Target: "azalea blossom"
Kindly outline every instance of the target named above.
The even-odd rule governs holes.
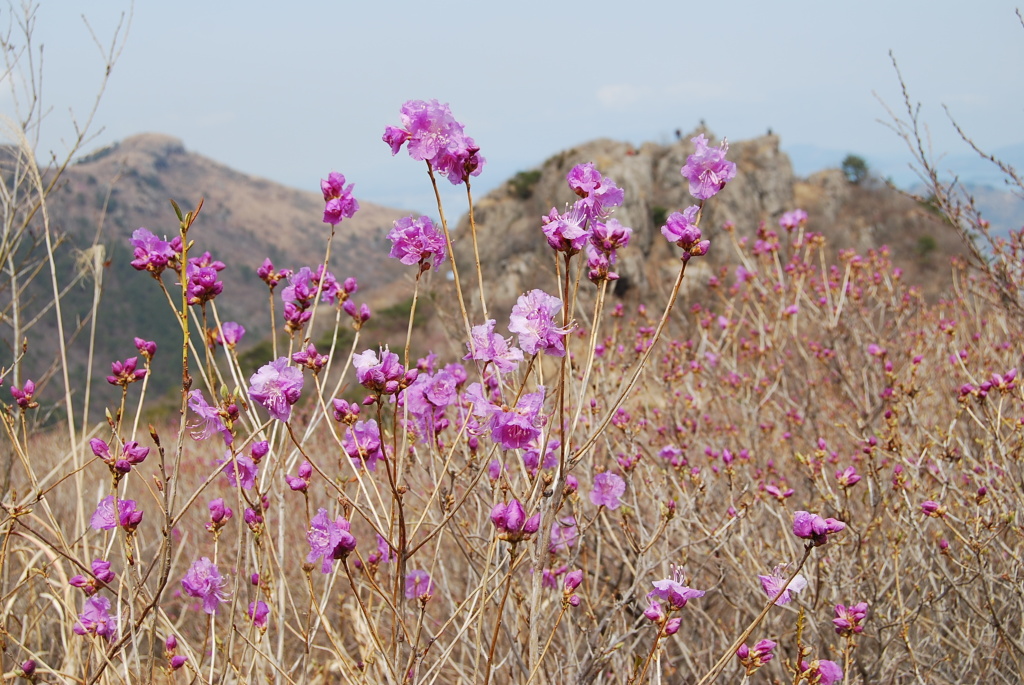
[[[781,606],[791,601],[791,594],[803,590],[807,585],[807,581],[802,575],[798,574],[786,585],[786,580],[788,576],[785,565],[775,566],[770,575],[758,575],[762,587],[769,599],[777,597],[774,603]]]
[[[306,538],[311,550],[305,559],[311,564],[321,559],[321,572],[325,574],[332,572],[334,561],[338,559],[343,559],[356,548],[356,540],[350,532],[350,524],[344,517],[338,516],[333,522],[329,517],[326,509],[320,508],[317,514],[310,520],[310,528],[307,532]]]
[[[194,561],[181,582],[182,588],[187,595],[203,600],[203,609],[208,615],[217,613],[219,605],[228,599],[228,594],[223,590],[228,581],[222,576],[214,563],[207,556]]]
[[[523,351],[511,345],[509,340],[502,337],[494,332],[495,320],[491,319],[482,324],[473,327],[471,331],[472,339],[467,344],[469,352],[463,359],[472,359],[485,362],[492,362],[497,370],[501,373],[512,372],[523,358]]]
[[[848,607],[842,604],[837,604],[834,608],[835,616],[833,622],[836,633],[842,636],[847,637],[863,632],[863,623],[867,617],[868,605],[866,602],[861,602]]]
[[[553,319],[562,311],[562,300],[537,288],[520,296],[512,309],[509,324],[509,331],[518,334],[520,347],[524,353],[533,355],[543,352],[552,356],[560,357],[565,355],[564,340],[566,330],[557,325]]]
[[[297,368],[289,366],[287,357],[281,357],[261,367],[250,379],[249,394],[252,400],[267,409],[272,417],[286,423],[290,418],[291,408],[300,398],[303,382],[302,372]]]
[[[816,546],[827,544],[827,536],[845,530],[846,524],[833,518],[823,518],[815,514],[811,514],[805,511],[798,511],[794,513],[793,532],[797,537],[812,540]]]
[[[429,596],[433,594],[433,585],[430,576],[426,571],[420,570],[412,570],[405,577],[406,582],[405,597],[408,599],[415,599],[425,595]]]
[[[351,218],[359,209],[359,203],[352,195],[353,184],[345,185],[345,176],[337,172],[331,172],[327,179],[321,179],[321,188],[325,202],[325,207],[323,215],[323,222],[335,226],[345,218]]]
[[[737,170],[735,163],[726,160],[725,156],[728,150],[728,145],[725,140],[717,147],[709,147],[706,137],[702,134],[690,140],[695,146],[695,152],[688,157],[686,164],[681,168],[681,173],[689,182],[689,191],[696,199],[705,200],[717,194],[731,180],[735,177]]]
[[[83,609],[73,627],[73,631],[79,635],[92,634],[112,641],[116,633],[118,621],[116,616],[110,616],[110,601],[107,597],[99,596],[91,596],[86,599]]]
[[[622,477],[614,473],[602,472],[594,476],[594,485],[590,495],[591,502],[596,506],[603,506],[614,512],[621,504],[621,498],[625,491],[626,484]]]
[[[396,220],[392,229],[386,237],[393,243],[389,256],[409,266],[421,264],[426,268],[430,267],[432,257],[434,270],[437,270],[446,257],[446,242],[444,236],[434,225],[429,217],[423,216],[416,218],[410,216]]]

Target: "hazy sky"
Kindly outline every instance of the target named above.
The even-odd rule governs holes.
[[[58,150],[71,134],[69,107],[80,115],[88,109],[100,81],[102,61],[81,18],[84,12],[100,42],[109,43],[121,12],[131,11],[127,40],[95,119],[103,129],[90,148],[143,132],[162,132],[182,138],[187,148],[246,172],[312,191],[331,169],[345,173],[361,199],[426,211],[431,199],[423,167],[404,154],[394,159],[380,137],[405,100],[435,98],[447,103],[479,145],[490,166],[475,184],[482,192],[566,147],[600,136],[635,142],[672,140],[675,128],[691,131],[703,118],[715,134],[739,141],[774,129],[786,150],[808,145],[836,151],[835,165],[849,151],[885,165],[906,157],[894,135],[879,122],[886,112],[873,93],[894,107],[901,106],[898,84],[888,53],[894,51],[913,98],[921,103],[938,152],[964,151],[941,108],[944,103],[981,145],[992,148],[1024,142],[1020,126],[1024,109],[1024,31],[1010,1],[988,0],[967,4],[960,0],[670,2],[444,1],[361,3],[334,1],[264,2],[224,0],[117,1],[42,0],[36,16],[34,42],[44,45],[44,100],[51,108],[39,151]],[[0,113],[13,114],[11,96],[0,95]],[[9,8],[0,8],[0,27],[11,20]]]

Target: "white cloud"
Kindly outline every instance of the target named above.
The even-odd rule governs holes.
[[[626,109],[650,97],[654,93],[653,89],[647,86],[639,86],[627,84],[612,84],[599,87],[596,93],[598,101],[605,107],[611,109]]]

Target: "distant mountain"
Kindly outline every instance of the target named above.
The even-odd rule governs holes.
[[[229,265],[221,274],[226,289],[216,300],[222,321],[239,321],[249,330],[243,348],[267,339],[270,328],[266,288],[254,271],[269,256],[279,269],[319,265],[330,228],[321,222],[323,203],[320,193],[297,190],[239,172],[187,150],[179,139],[145,133],[92,153],[69,168],[49,206],[52,224],[69,244],[60,251],[60,280],[68,283],[76,266],[76,252],[98,241],[106,251],[94,371],[100,404],[109,403],[117,393],[103,382],[111,361],[136,355],[133,336],[155,339],[162,348],[155,361],[153,381],[158,392],[179,382],[174,349],[181,341],[165,298],[150,276],[132,269],[131,232],[141,225],[168,238],[178,231],[169,198],[188,210],[205,197],[204,207],[191,232],[194,256],[206,251]],[[555,292],[551,252],[542,238],[540,216],[572,200],[564,176],[575,163],[591,161],[626,190],[626,200],[615,216],[635,231],[631,245],[620,257],[615,297],[660,300],[672,282],[678,257],[657,231],[668,212],[680,211],[692,202],[679,171],[692,147],[688,136],[672,144],[646,143],[640,146],[600,139],[559,152],[535,168],[516,175],[476,203],[483,269],[491,289],[491,317],[504,318],[518,295],[535,286]],[[851,247],[863,250],[887,243],[909,279],[933,294],[945,289],[949,276],[946,258],[962,249],[955,235],[924,207],[877,182],[852,186],[837,169],[800,177],[776,135],[732,143],[730,157],[740,166],[737,178],[707,206],[703,223],[714,244],[707,260],[695,260],[684,297],[699,297],[712,269],[732,259],[731,239],[719,229],[725,221],[735,223],[737,236],[752,236],[761,222],[773,228],[783,212],[800,206],[811,214],[808,229],[826,234],[833,249]],[[410,269],[387,257],[390,245],[385,236],[402,212],[363,201],[356,216],[338,226],[329,269],[339,278],[356,277],[362,286],[356,301],[372,300],[380,324],[411,296]],[[30,333],[25,376],[40,379],[56,350],[53,313]],[[70,292],[64,304],[64,323],[70,330],[87,315],[92,299],[92,285],[87,283]],[[425,301],[421,309],[431,323],[443,325],[450,316],[450,286],[443,277],[434,281],[436,316]],[[475,286],[466,217],[454,232],[467,295]],[[81,335],[73,347],[70,370],[75,379],[84,379],[87,347]],[[47,301],[47,288],[38,285],[37,302]],[[170,272],[163,280],[172,289],[177,278]],[[423,338],[416,345],[434,345],[438,338]]]
[[[108,264],[104,274],[94,373],[104,378],[112,360],[136,355],[133,336],[156,340],[163,350],[157,353],[153,379],[159,392],[180,380],[180,368],[174,369],[175,346],[180,344],[180,333],[163,294],[148,274],[131,268],[132,250],[129,240],[134,229],[144,225],[157,235],[171,237],[178,233],[177,221],[169,200],[174,199],[186,212],[204,198],[205,204],[189,235],[194,242],[192,257],[207,251],[228,265],[221,273],[225,291],[216,300],[222,321],[237,320],[248,329],[245,345],[266,337],[270,329],[267,288],[256,275],[256,269],[268,256],[278,268],[316,267],[322,262],[330,226],[322,222],[323,201],[321,193],[297,190],[241,173],[187,150],[181,141],[164,135],[142,134],[89,154],[68,169],[48,207],[52,224],[71,246],[61,251],[61,278],[71,279],[75,252],[97,241],[105,247]],[[355,298],[359,302],[404,276],[407,270],[387,256],[390,243],[385,237],[395,220],[405,213],[362,201],[359,213],[339,225],[333,244],[330,270],[340,279],[357,277],[361,290]],[[53,321],[31,335],[26,373],[35,379],[45,372],[44,361],[54,359]],[[69,293],[64,314],[66,328],[86,315],[92,300],[92,284]],[[84,378],[86,345],[79,338],[71,362],[73,377]],[[162,280],[173,291],[178,278],[169,269]],[[282,313],[278,287],[277,316]]]

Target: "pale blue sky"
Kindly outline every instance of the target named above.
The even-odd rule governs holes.
[[[141,132],[163,132],[182,138],[187,148],[245,172],[316,191],[319,179],[334,169],[346,174],[361,199],[427,211],[431,198],[422,166],[404,155],[394,159],[380,137],[385,125],[398,122],[398,107],[409,98],[447,101],[490,163],[475,186],[484,191],[566,147],[600,136],[635,142],[671,140],[676,127],[688,132],[703,118],[716,135],[738,140],[762,134],[769,126],[781,136],[784,149],[801,150],[804,145],[836,151],[835,165],[847,151],[861,154],[883,169],[907,159],[896,137],[876,120],[886,116],[873,91],[894,107],[900,106],[898,84],[887,53],[892,49],[931,129],[936,150],[956,154],[964,151],[940,106],[944,103],[983,147],[995,148],[1024,142],[1020,126],[1024,112],[1024,33],[1011,2],[920,1],[665,2],[648,0],[568,2],[524,0],[513,3],[444,1],[383,3],[186,0],[167,2],[140,0],[134,5],[127,43],[96,118],[104,129],[93,148]],[[84,12],[101,41],[108,42],[126,1],[41,0],[34,39],[45,46],[44,99],[52,106],[40,152],[57,149],[71,132],[69,110],[86,111],[98,84],[101,62],[80,17]],[[11,113],[11,97],[2,95],[0,112]],[[9,11],[0,7],[0,25],[7,25]]]

